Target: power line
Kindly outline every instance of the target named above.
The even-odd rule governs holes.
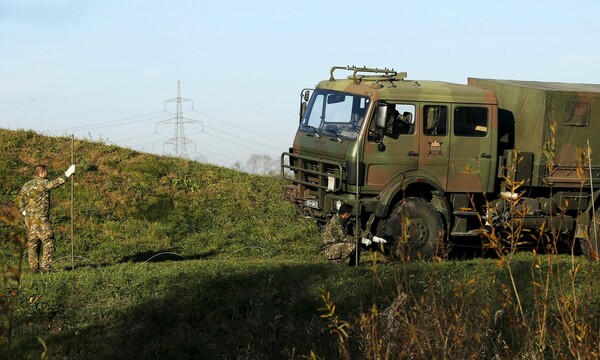
[[[162,111],[143,115],[139,115],[121,119],[98,123],[85,125],[77,127],[66,128],[60,129],[48,130],[49,133],[64,132],[70,132],[91,130],[118,125],[124,125],[146,121],[154,120],[160,117],[155,117],[138,120],[132,121],[129,120],[137,119],[154,115],[161,113],[165,113],[166,111]]]
[[[156,140],[158,141],[153,141],[149,142],[136,145],[136,147],[141,147],[154,144],[162,143],[165,141],[163,140]]]
[[[0,100],[0,104],[8,103],[31,102],[46,101],[50,101],[68,99],[86,97],[96,97],[104,95],[108,95],[126,92],[129,92],[135,90],[154,88],[158,86],[145,86],[143,87],[139,87],[127,89],[123,89],[112,91],[97,92],[91,93],[77,94],[57,96],[52,97],[28,98],[14,99],[4,100]]]
[[[49,130],[48,133],[72,132],[71,133],[132,124],[164,118],[165,115],[170,115],[174,114],[175,116],[165,120],[160,121],[155,125],[166,124],[174,124],[174,135],[166,141],[162,140],[150,142],[135,146],[138,147],[163,142],[163,145],[174,145],[175,156],[187,156],[187,145],[192,144],[196,145],[194,141],[188,139],[185,134],[184,123],[201,123],[203,126],[202,131],[189,134],[192,135],[203,133],[229,143],[264,155],[268,154],[255,148],[244,145],[238,141],[224,138],[211,133],[204,132],[204,123],[199,120],[187,118],[183,116],[182,102],[192,102],[192,111],[229,126],[246,132],[262,138],[270,140],[268,143],[264,142],[256,141],[243,137],[234,135],[229,132],[224,131],[211,127],[207,127],[214,132],[222,134],[229,138],[233,138],[241,140],[246,143],[254,144],[263,147],[276,150],[280,150],[280,148],[269,145],[275,142],[284,143],[279,140],[268,137],[259,132],[253,131],[233,124],[214,116],[193,109],[193,100],[181,97],[180,80],[177,83],[177,97],[165,101],[165,109],[161,111],[114,120],[66,128]],[[137,136],[113,142],[126,145],[125,143],[134,140],[146,138],[156,135],[169,138],[167,136],[159,133],[156,128],[154,133],[145,135]],[[177,107],[175,113],[167,111],[166,102],[175,102]],[[214,152],[213,155],[223,156]],[[211,151],[203,150],[208,153],[212,153]],[[236,159],[229,158],[230,160],[237,161]]]
[[[166,136],[155,132],[151,134],[142,135],[121,140],[115,141],[112,142],[116,144],[127,142],[132,140],[136,140],[153,136],[157,135],[163,137],[168,137]]]
[[[216,117],[198,111],[194,109],[190,110],[193,111],[204,116],[209,118],[220,122],[230,126],[247,132],[264,138],[272,141],[279,142],[283,144],[280,140],[265,136],[266,135],[250,130],[246,129],[236,125],[230,123]]]
[[[202,155],[200,156],[207,158],[205,159],[211,160],[215,163],[223,165],[230,167],[234,166],[233,165],[233,164],[228,162],[210,157],[205,155],[201,153],[195,152],[197,154]]]
[[[228,166],[232,166],[232,163],[223,160],[208,156],[198,151],[199,150],[203,152],[209,153],[218,157],[232,161],[237,162],[238,160],[227,156],[210,151],[205,149],[200,148],[196,148],[191,154],[198,154],[206,157],[207,159],[211,159],[217,162]],[[139,149],[145,146],[156,144],[163,143],[163,140],[154,141],[135,145],[136,146],[127,146],[133,149]],[[146,137],[150,135],[148,135],[141,137]]]
[[[219,130],[205,125],[206,128],[226,135],[235,138],[240,139],[244,141],[262,146],[277,150],[281,150],[280,148],[274,147],[266,144],[251,140],[241,137],[222,131]],[[199,134],[199,132],[198,132],[190,134],[190,135],[194,135]],[[204,130],[203,133],[205,133]]]
[[[227,139],[226,139],[210,133],[206,133],[207,135],[215,137],[215,138],[229,142],[231,141]],[[253,151],[258,151],[255,149],[253,149],[238,143],[232,143],[240,147]],[[260,152],[260,154],[265,155],[270,155],[264,152]]]
[[[220,154],[204,149],[200,148],[196,148],[197,152],[199,150],[208,153],[224,158],[236,162],[234,161],[238,161],[238,160],[224,155]]]

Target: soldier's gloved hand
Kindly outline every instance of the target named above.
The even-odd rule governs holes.
[[[383,238],[375,236],[373,236],[373,240],[371,240],[375,243],[382,243],[384,244],[388,242]]]
[[[75,165],[72,165],[66,170],[65,175],[68,179],[75,171]]]
[[[22,213],[23,216],[26,216],[26,211],[25,209]]]
[[[366,246],[368,246],[372,244],[372,241],[369,239],[365,237],[363,237],[361,241],[362,244]]]

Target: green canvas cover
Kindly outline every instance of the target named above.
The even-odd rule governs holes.
[[[575,187],[580,186],[589,179],[590,162],[595,186],[600,186],[600,84],[584,84],[469,78],[468,84],[493,91],[496,95],[499,112],[499,150],[513,148],[533,154],[533,166],[531,180],[532,186],[558,186]],[[591,161],[581,153],[588,152],[588,143],[591,150]]]

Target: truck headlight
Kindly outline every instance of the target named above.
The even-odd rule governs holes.
[[[318,210],[319,208],[318,204],[318,200],[314,199],[309,199],[305,201],[304,205],[307,207],[313,208]]]

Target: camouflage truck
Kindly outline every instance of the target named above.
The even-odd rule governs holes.
[[[538,238],[571,240],[590,258],[597,257],[599,223],[595,220],[600,191],[600,163],[590,156],[600,152],[600,85],[501,80],[469,78],[466,85],[433,81],[407,80],[407,73],[386,69],[347,66],[331,68],[329,79],[319,82],[315,89],[304,89],[301,93],[299,126],[292,147],[281,155],[281,175],[290,181],[284,188],[285,196],[312,218],[324,223],[344,202],[353,205],[358,229],[386,238],[392,254],[428,259],[438,255],[439,250],[454,243],[481,245],[486,234],[513,234],[518,227],[520,234],[538,234]],[[345,71],[346,77],[334,77],[335,72]]]

